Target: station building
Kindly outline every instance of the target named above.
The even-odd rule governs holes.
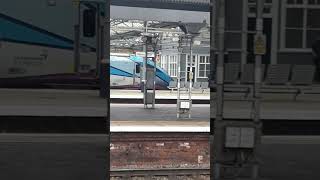
[[[264,12],[263,17],[264,28],[263,31],[267,38],[267,51],[263,58],[263,64],[313,64],[313,57],[311,48],[312,44],[315,40],[320,38],[320,0],[265,0]],[[226,49],[225,62],[240,63],[240,64],[253,63],[255,57],[253,51],[253,41],[256,25],[256,0],[226,0],[226,14],[225,43]],[[177,68],[178,56],[180,56],[180,64],[182,80],[188,77],[185,72],[192,68],[194,73],[194,81],[207,81],[210,69],[210,46],[208,37],[209,33],[209,28],[205,27],[196,39],[200,39],[200,43],[194,43],[192,53],[193,54],[192,63],[190,63],[190,52],[188,48],[184,48],[181,54],[171,44],[166,46],[161,51],[161,55],[160,66],[168,72],[173,78],[177,76]],[[165,42],[166,38],[170,38],[170,35],[163,37]],[[171,37],[172,40],[177,37]]]

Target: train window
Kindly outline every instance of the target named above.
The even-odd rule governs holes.
[[[96,32],[96,14],[95,10],[89,9],[85,10],[84,9],[83,16],[83,36],[86,37],[94,37]]]
[[[140,73],[140,65],[138,64],[136,64],[136,68],[134,69],[136,69],[136,73]]]

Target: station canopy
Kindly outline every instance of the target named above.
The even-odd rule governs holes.
[[[178,37],[186,33],[184,27],[188,27],[189,31],[197,34],[194,40],[196,45],[202,44],[207,46],[209,43],[209,29],[210,15],[209,10],[210,0],[113,0],[111,3],[111,27],[110,31],[111,41],[111,51],[115,51],[120,49],[124,49],[136,51],[142,51],[143,44],[142,37],[142,33],[146,32],[146,27],[148,33],[157,34],[160,38],[161,47],[167,48],[168,47],[177,46]],[[147,27],[145,26],[147,22]]]
[[[210,28],[207,22],[197,23],[166,22],[150,21],[144,22],[146,21],[134,20],[122,20],[112,19],[111,22],[110,36],[111,42],[110,41],[111,51],[115,51],[121,49],[126,49],[130,51],[142,51],[144,44],[142,38],[143,35],[146,31],[159,37],[159,50],[168,49],[173,49],[178,47],[179,36],[185,36],[186,34],[184,27],[187,27],[187,29],[191,29],[187,33],[191,33],[195,36],[193,40],[195,46],[205,46],[209,47],[210,37]]]

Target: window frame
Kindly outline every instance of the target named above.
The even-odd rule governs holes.
[[[178,71],[177,67],[178,59],[178,55],[174,54],[172,55],[167,56],[169,57],[168,60],[168,68],[167,73],[172,77],[177,77],[177,71]]]
[[[303,0],[303,4],[287,4],[287,0],[285,1],[281,1],[281,15],[280,32],[281,36],[280,43],[280,52],[312,52],[312,49],[307,47],[307,43],[308,30],[316,30],[320,31],[320,28],[308,28],[307,25],[307,15],[309,9],[320,9],[320,0],[314,4],[310,4],[309,5],[308,0]],[[287,9],[289,9],[290,8],[299,8],[303,9],[303,18],[302,37],[302,48],[288,48],[286,45],[286,33],[287,29],[295,29],[293,28],[287,28]]]
[[[208,78],[207,73],[208,71],[210,75],[210,55],[208,54],[198,54],[197,72],[197,78],[200,78],[205,79],[203,78]],[[201,65],[203,64],[205,68],[204,71],[204,76],[200,76],[200,65]],[[201,63],[201,57],[205,57],[204,62],[205,63]],[[209,70],[207,70],[207,66],[209,66]]]

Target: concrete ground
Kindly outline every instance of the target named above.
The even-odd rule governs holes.
[[[106,140],[104,135],[75,135],[57,134],[53,135],[39,134],[0,134],[0,179],[5,180],[34,180],[38,179],[55,180],[106,180]]]
[[[261,104],[261,118],[268,120],[320,120],[320,113],[319,109],[320,105],[320,101],[295,101],[297,102],[289,101],[263,101]],[[152,121],[156,120],[173,121],[177,120],[178,121],[176,116],[177,112],[176,105],[174,104],[157,104],[155,109],[144,109],[143,104],[111,104],[111,121],[144,121],[148,120]],[[252,111],[251,109],[252,105],[251,103],[247,102],[227,101],[229,102],[225,102],[224,117],[230,119],[250,119]],[[194,104],[192,107],[191,114],[192,120],[207,121],[211,118],[215,118],[215,104],[210,108],[210,104]]]
[[[262,165],[261,167],[262,175],[272,180],[300,180],[298,179],[311,180],[320,179],[320,174],[318,166],[320,162],[320,156],[317,154],[320,150],[320,136],[303,136],[280,137],[274,136],[272,137],[265,137],[263,141],[261,157]]]
[[[105,174],[106,170],[105,145],[106,141],[104,135],[61,135],[53,134],[49,135],[45,134],[0,134],[0,179],[16,180],[27,179],[66,180],[106,180]],[[320,162],[320,156],[318,155],[320,150],[320,136],[270,136],[263,138],[263,142],[261,158],[262,162],[262,172],[263,176],[271,180],[313,180],[320,179],[320,174],[318,166]]]
[[[99,92],[91,90],[57,90],[35,89],[0,89],[0,116],[58,116],[62,117],[66,116],[73,117],[105,117],[107,114],[107,101],[99,97]]]
[[[143,104],[111,104],[110,107],[110,115],[111,121],[151,121],[158,120],[169,121],[173,121],[177,120],[177,112],[176,105],[174,104],[157,104],[154,109],[144,109],[144,108]],[[209,121],[210,116],[210,109],[209,105],[202,105],[198,104],[192,106],[192,111],[191,109],[192,117],[191,115],[192,120],[196,120]]]

